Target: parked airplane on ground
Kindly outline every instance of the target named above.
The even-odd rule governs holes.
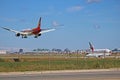
[[[27,36],[35,35],[34,36],[34,38],[36,38],[40,36],[41,36],[41,34],[52,31],[56,30],[54,28],[50,29],[41,29],[41,17],[40,17],[37,27],[29,30],[19,31],[18,31],[4,27],[1,27],[4,29],[15,33],[16,35],[16,37],[22,36],[22,38],[27,38]]]
[[[94,47],[89,41],[90,50],[91,48],[92,52],[100,53],[104,52],[102,53],[108,53],[112,51],[108,49],[94,49]]]
[[[87,57],[97,57],[110,56],[111,54],[111,50],[107,49],[94,49],[93,45],[89,42],[90,48],[90,50],[93,50],[89,52],[86,56]]]

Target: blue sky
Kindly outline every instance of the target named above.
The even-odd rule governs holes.
[[[56,31],[51,32],[44,34],[40,37],[37,39],[33,38],[33,36],[28,37],[27,39],[23,39],[20,37],[15,37],[15,34],[11,32],[6,31],[2,29],[0,29],[0,48],[3,49],[17,49],[22,48],[27,50],[31,50],[37,48],[49,48],[47,49],[58,48],[63,49],[68,48],[72,50],[79,49],[85,49],[89,48],[88,42],[90,41],[94,44],[95,48],[110,48],[108,49],[120,48],[120,36],[119,38],[120,30],[120,0],[0,0],[0,26],[5,27],[6,27],[20,31],[24,29],[28,29],[36,27],[40,16],[41,18],[42,16],[42,28],[48,28],[53,27],[52,22],[56,22],[59,24],[64,24],[64,26],[59,27],[58,26]]]

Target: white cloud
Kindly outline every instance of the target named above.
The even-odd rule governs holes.
[[[79,6],[73,6],[67,9],[68,12],[74,12],[79,11],[83,9],[83,7]]]
[[[54,27],[63,26],[63,25],[58,23],[55,21],[53,21],[52,24]]]
[[[96,3],[102,1],[100,0],[87,0],[88,3]]]
[[[99,25],[94,25],[95,30],[96,29],[100,29],[102,27]]]
[[[53,23],[53,26],[58,26],[59,24],[55,21],[53,21],[52,25]]]

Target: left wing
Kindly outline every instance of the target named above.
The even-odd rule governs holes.
[[[54,29],[42,29],[40,33],[41,34],[45,33],[56,30]]]
[[[18,31],[11,29],[4,27],[0,27],[2,28],[8,31],[9,31],[13,32],[17,34],[18,33],[21,35],[26,35],[28,34],[20,31]]]
[[[2,28],[9,31],[16,33],[20,33],[20,32],[15,30],[4,27],[0,27]]]

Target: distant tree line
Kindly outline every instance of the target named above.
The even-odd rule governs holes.
[[[34,49],[33,51],[46,52],[53,52],[62,53],[60,52],[70,53],[71,52],[70,49],[67,48],[63,50],[61,49],[52,48],[54,49],[48,49],[42,48],[44,49],[37,48],[39,49]]]
[[[48,52],[61,53],[72,53],[74,52],[70,50],[71,49],[66,48],[62,50],[63,49],[52,48],[54,49],[50,49],[42,48],[44,49],[38,48],[37,49],[33,49],[33,51],[38,52]],[[81,53],[83,51],[78,49],[74,51],[76,53]]]

